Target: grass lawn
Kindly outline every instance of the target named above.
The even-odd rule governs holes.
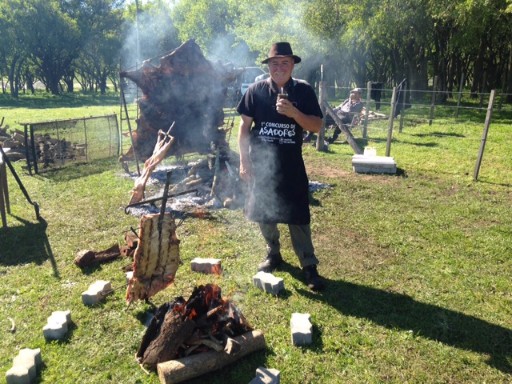
[[[408,109],[402,132],[394,131],[391,152],[399,169],[398,175],[365,175],[352,172],[350,146],[339,141],[329,146],[328,152],[317,152],[311,144],[303,147],[309,177],[328,186],[311,195],[312,229],[321,274],[327,279],[327,289],[318,295],[306,288],[286,230],[281,231],[285,264],[275,275],[284,279],[286,293],[274,298],[251,285],[258,263],[266,252],[257,227],[246,220],[240,210],[214,210],[205,219],[187,218],[178,229],[182,261],[175,283],[151,299],[157,306],[179,296],[188,297],[196,285],[213,282],[221,286],[223,294],[234,301],[254,328],[263,330],[268,348],[221,370],[189,383],[249,383],[259,365],[281,370],[281,383],[512,383],[512,161],[512,113],[509,108],[494,114],[477,183],[472,179],[484,127],[485,111],[464,110],[456,120],[451,112],[440,110],[430,126],[424,115]],[[133,184],[114,159],[29,177],[21,160],[14,165],[32,199],[40,205],[43,222],[36,221],[33,207],[27,203],[12,175],[8,173],[11,203],[8,228],[0,228],[0,375],[5,375],[20,348],[41,348],[44,365],[40,377],[40,383],[159,383],[156,374],[147,374],[136,364],[134,356],[143,336],[148,303],[138,302],[127,308],[125,301],[125,277],[122,269],[130,260],[119,260],[83,271],[73,264],[76,252],[84,249],[103,250],[118,242],[122,245],[124,232],[138,225],[138,218],[124,213]],[[23,100],[18,103],[0,98],[0,114],[11,127],[27,119],[37,121],[119,112],[115,97],[97,100],[85,97],[81,100]],[[65,341],[46,342],[41,331],[52,311],[70,309],[73,324]],[[310,313],[314,326],[313,343],[305,348],[291,345],[290,319],[293,312]],[[80,296],[93,281],[110,280],[116,291],[99,306],[85,307]],[[190,272],[190,262],[194,257],[221,257],[224,273],[219,277]],[[369,124],[369,140],[358,137],[358,144],[375,146],[379,155],[385,154],[387,121],[376,121]],[[16,331],[11,334],[9,317],[15,321]],[[236,151],[235,133],[230,138]]]

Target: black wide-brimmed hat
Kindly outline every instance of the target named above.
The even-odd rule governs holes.
[[[298,56],[294,55],[291,47],[290,43],[286,42],[279,42],[273,44],[269,51],[268,58],[262,61],[262,64],[266,64],[271,58],[278,57],[293,57],[295,63],[300,63],[302,59]]]

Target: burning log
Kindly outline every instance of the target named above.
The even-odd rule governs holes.
[[[157,371],[161,383],[166,384],[176,384],[205,374],[222,368],[232,363],[249,354],[266,348],[264,334],[259,330],[254,330],[233,338],[240,346],[239,352],[231,354],[225,351],[212,351],[190,356],[175,360],[166,361],[157,365]]]
[[[187,301],[180,297],[171,303],[167,303],[158,308],[144,336],[136,356],[140,363],[152,369],[160,369],[160,364],[175,359],[190,358],[194,356],[205,356],[206,361],[218,360],[213,369],[217,369],[253,351],[264,347],[264,340],[262,335],[249,336],[252,329],[239,311],[231,301],[221,298],[221,290],[217,285],[210,284],[197,287]],[[210,356],[207,352],[212,350],[216,353],[216,357]],[[190,372],[177,374],[189,378]],[[173,373],[175,368],[170,369]]]

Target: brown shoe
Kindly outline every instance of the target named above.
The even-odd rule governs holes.
[[[258,271],[261,271],[269,273],[273,272],[283,261],[282,257],[280,253],[276,253],[278,254],[269,254],[265,259],[265,260],[258,265]]]
[[[321,277],[318,273],[316,265],[311,265],[303,268],[306,282],[309,288],[314,291],[320,291],[324,289],[325,285]]]

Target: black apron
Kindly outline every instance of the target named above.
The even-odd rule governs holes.
[[[247,218],[253,221],[267,223],[281,223],[302,225],[310,223],[308,180],[302,156],[302,145],[303,129],[292,119],[280,114],[276,110],[277,90],[270,80],[258,84],[251,95],[245,95],[255,103],[252,108],[253,112],[254,125],[250,132],[250,155],[253,177],[249,183],[248,194],[246,201],[245,211]],[[292,79],[285,88],[291,101],[300,109],[301,105]]]

